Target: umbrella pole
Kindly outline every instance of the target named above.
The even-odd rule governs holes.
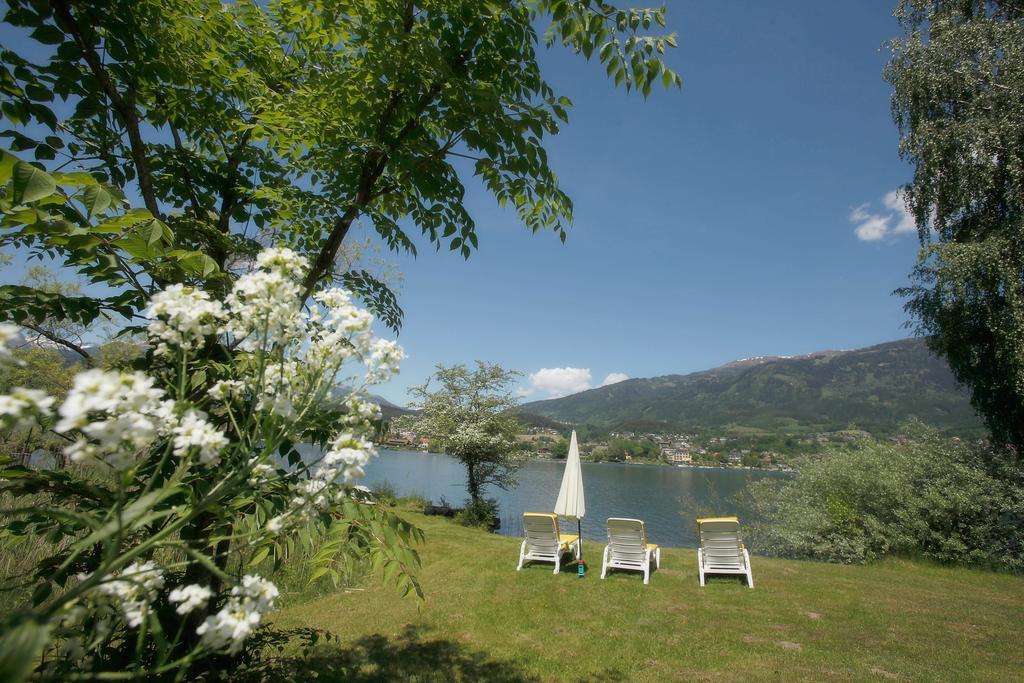
[[[582,563],[583,560],[583,550],[581,526],[581,521],[577,516],[578,533],[579,553],[580,557],[579,558]]]

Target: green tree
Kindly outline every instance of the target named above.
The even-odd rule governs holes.
[[[997,442],[1014,445],[1018,453],[1024,452],[1024,142],[1024,7],[1018,2],[982,0],[943,2],[904,0],[895,11],[907,34],[892,43],[893,55],[885,74],[893,87],[892,110],[901,134],[900,154],[914,165],[913,180],[905,190],[906,204],[916,220],[922,248],[912,275],[912,286],[899,290],[919,332],[928,336],[930,348],[947,359],[955,377],[970,389],[972,401]]]
[[[483,488],[490,485],[505,489],[513,487],[519,463],[513,456],[520,426],[513,409],[519,404],[512,392],[518,373],[495,364],[477,361],[475,370],[460,364],[448,367],[438,365],[434,374],[426,384],[411,389],[414,400],[409,406],[421,410],[417,428],[446,453],[460,461],[466,468],[468,492],[471,506],[476,509],[484,508]],[[436,383],[436,389],[431,388],[431,382]]]
[[[552,444],[550,449],[551,457],[555,459],[566,459],[568,454],[569,444],[568,440],[560,437]]]
[[[622,438],[615,438],[608,443],[606,456],[609,461],[624,461],[627,455],[632,459],[642,459],[655,460],[660,457],[660,449],[654,442],[647,439],[638,440]]]
[[[550,23],[542,40],[599,60],[615,83],[648,95],[654,83],[679,86],[679,76],[665,65],[661,55],[676,44],[675,35],[658,33],[665,24],[665,9],[620,9],[600,0],[522,0],[489,4],[474,0],[334,0],[313,4],[299,0],[223,3],[219,0],[52,0],[48,2],[12,0],[4,18],[33,48],[20,55],[8,44],[0,53],[0,131],[15,152],[31,152],[39,168],[83,170],[98,174],[102,182],[86,188],[86,215],[91,217],[119,204],[122,186],[140,197],[147,213],[137,219],[166,223],[178,248],[207,255],[199,274],[205,288],[227,290],[229,279],[218,276],[254,254],[260,242],[283,241],[310,258],[303,295],[336,280],[358,293],[386,324],[397,329],[403,315],[390,288],[367,270],[347,270],[341,247],[357,219],[371,226],[391,251],[417,253],[413,225],[431,247],[450,249],[468,257],[479,241],[475,223],[463,202],[466,181],[482,182],[500,204],[512,206],[528,229],[565,235],[573,209],[549,164],[544,139],[558,132],[572,104],[545,83],[537,60],[538,24]],[[177,281],[182,275],[141,259],[128,272],[111,273],[105,282],[150,287]],[[131,243],[132,257],[147,253],[147,243]],[[110,297],[93,297],[111,306]]]
[[[17,387],[42,390],[60,401],[71,388],[75,374],[83,369],[80,363],[68,363],[57,349],[35,346],[26,346],[13,351],[14,363],[0,367],[0,393],[8,393]]]

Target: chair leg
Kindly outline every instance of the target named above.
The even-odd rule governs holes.
[[[609,550],[608,546],[606,546],[603,553],[602,570],[601,575],[601,579],[604,579],[606,576],[608,559],[609,555]]]
[[[743,552],[745,562],[748,587],[752,589],[754,587],[752,575],[752,569],[748,552],[744,547]]]
[[[644,565],[643,572],[643,577],[644,575],[643,582],[645,586],[649,583],[650,571],[650,555],[648,555],[647,560]]]
[[[702,549],[698,549],[698,561],[699,581],[699,585],[703,588],[705,585],[705,578],[703,566],[703,556]]]
[[[526,546],[526,541],[524,540],[521,546],[518,565],[517,567],[517,571],[521,570],[523,566],[525,552]]]
[[[660,547],[656,549],[655,554],[655,558],[656,568],[660,569]]]
[[[560,550],[556,555],[555,561],[555,565],[553,573],[558,575],[560,568],[562,553]]]

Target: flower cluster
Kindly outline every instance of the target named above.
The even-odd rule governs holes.
[[[177,605],[176,609],[176,613],[180,615],[186,615],[197,609],[204,607],[213,594],[210,588],[203,586],[194,584],[176,588],[171,591],[168,597],[169,602]]]
[[[370,374],[372,382],[385,382],[398,372],[399,366],[404,356],[404,352],[398,344],[391,340],[377,339],[371,344],[369,357],[367,363],[371,369]]]
[[[176,423],[173,400],[165,399],[163,390],[155,387],[153,379],[139,372],[129,374],[93,369],[77,374],[72,388],[59,410],[59,418],[54,430],[61,433],[79,431],[82,435],[66,450],[73,462],[95,457],[105,461],[116,469],[123,469],[132,463],[139,452],[150,447],[159,437],[168,433]]]
[[[259,626],[263,614],[271,609],[279,593],[274,584],[258,576],[245,575],[241,583],[232,589],[226,604],[215,614],[207,618],[196,631],[204,645],[216,651],[226,650],[231,654],[236,654],[250,634]]]
[[[200,347],[208,336],[216,334],[220,331],[224,314],[223,306],[218,301],[211,301],[209,295],[204,291],[175,284],[153,296],[146,311],[147,316],[152,319],[148,327],[148,334],[155,343],[154,350],[158,355],[170,355],[174,349],[190,351]]]
[[[138,627],[142,622],[159,589],[164,586],[164,574],[152,561],[144,563],[133,563],[116,575],[107,577],[97,586],[94,596],[99,596],[108,604],[119,609],[127,625],[133,628]]]
[[[350,394],[345,400],[343,404],[345,411],[344,421],[351,428],[355,428],[376,422],[382,419],[382,414],[380,406],[375,402],[363,400],[354,394]]]
[[[242,276],[236,282],[226,302],[230,315],[225,329],[242,343],[243,348],[252,349],[277,345],[286,345],[300,338],[305,326],[299,303],[300,288],[298,281],[306,265],[306,260],[288,248],[265,249],[257,258],[257,270]]]
[[[258,399],[257,408],[262,411],[266,411],[285,418],[292,418],[296,412],[295,403],[311,393],[305,379],[307,374],[301,363],[295,360],[284,360],[280,362],[269,362],[265,369],[261,394]]]
[[[201,463],[213,465],[220,461],[220,452],[230,443],[224,433],[217,429],[209,422],[201,411],[193,410],[188,410],[180,419],[177,425],[172,428],[174,455],[181,457],[195,451]]]
[[[23,428],[28,429],[39,425],[43,418],[51,416],[54,399],[41,390],[18,388],[14,389],[10,395],[0,395],[0,428],[7,429]]]

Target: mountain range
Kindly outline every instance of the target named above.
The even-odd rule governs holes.
[[[956,434],[972,435],[981,434],[981,423],[969,402],[966,390],[957,383],[944,360],[929,352],[924,339],[914,338],[853,350],[817,352],[795,357],[768,356],[744,359],[705,371],[643,379],[633,379],[563,397],[523,404],[520,412],[575,425],[588,424],[601,429],[662,432],[673,431],[725,430],[753,433],[804,433],[856,428],[879,434],[892,433],[901,422],[914,418]]]

